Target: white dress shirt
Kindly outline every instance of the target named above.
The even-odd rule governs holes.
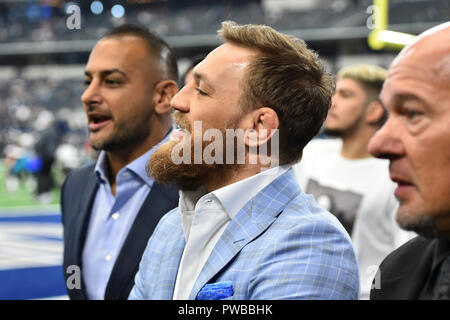
[[[202,187],[194,191],[180,191],[179,210],[180,208],[183,229],[186,241],[186,245],[181,260],[176,280],[173,298],[175,300],[183,300],[188,299],[194,285],[201,271],[217,242],[230,222],[245,204],[255,196],[269,184],[288,170],[290,166],[281,166],[269,169],[250,177],[219,189],[209,193]]]

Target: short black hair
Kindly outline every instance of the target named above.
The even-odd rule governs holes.
[[[123,24],[119,26],[112,29],[105,34],[104,38],[109,37],[119,37],[129,35],[134,36],[140,38],[145,41],[151,53],[157,57],[161,57],[164,61],[166,65],[169,79],[176,81],[178,81],[178,71],[177,62],[174,54],[172,49],[166,42],[163,38],[149,30],[149,29],[139,25],[133,24]]]

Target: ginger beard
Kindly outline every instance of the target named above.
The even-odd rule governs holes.
[[[179,137],[178,141],[171,140],[160,147],[154,152],[147,164],[147,174],[153,177],[155,181],[166,184],[174,184],[181,190],[196,190],[202,185],[209,181],[219,181],[216,179],[225,179],[230,176],[243,165],[235,162],[231,164],[221,163],[214,163],[210,164],[206,163],[203,156],[201,163],[194,163],[194,151],[199,152],[198,150],[194,150],[194,139],[201,140],[201,153],[208,146],[219,141],[204,141],[202,138],[206,129],[204,128],[201,137],[192,135],[192,127],[182,117],[177,110],[173,115],[180,127],[189,133]],[[191,161],[188,163],[183,162],[179,164],[174,163],[172,151],[180,143],[190,145],[185,147],[190,149]],[[223,128],[219,129],[222,134],[222,145],[223,151],[222,153],[225,157],[226,151],[226,129],[233,128],[237,122],[233,122],[232,126],[228,125]],[[235,155],[237,154],[236,149],[236,143],[234,143]],[[182,149],[180,155],[183,156]]]

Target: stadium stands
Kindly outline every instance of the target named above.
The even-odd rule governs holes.
[[[55,41],[96,39],[112,26],[125,22],[135,22],[145,25],[164,36],[214,34],[223,20],[234,20],[239,23],[262,23],[271,25],[279,30],[299,30],[313,28],[327,28],[339,26],[365,26],[368,15],[365,9],[372,4],[371,0],[337,1],[316,1],[313,8],[306,10],[301,9],[279,10],[275,12],[264,7],[264,1],[222,1],[218,2],[196,1],[167,1],[163,2],[128,5],[126,15],[121,18],[114,18],[107,9],[100,15],[95,15],[91,13],[87,4],[81,4],[81,29],[76,31],[68,30],[65,25],[67,16],[64,5],[52,7],[39,6],[27,2],[15,3],[4,3],[0,5],[0,42]],[[390,0],[389,19],[391,24],[399,24],[419,22],[446,21],[450,15],[450,0]],[[111,7],[112,1],[104,1],[106,9]]]

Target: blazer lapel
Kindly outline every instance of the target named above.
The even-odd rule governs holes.
[[[134,284],[134,277],[139,268],[139,264],[149,239],[162,216],[178,205],[178,191],[174,188],[162,185],[156,182],[154,182],[152,187],[137,216],[123,245],[119,255],[111,273],[105,293],[105,299],[126,299]]]
[[[267,229],[273,223],[284,208],[300,191],[298,184],[296,182],[292,169],[290,169],[267,186],[243,207],[237,214],[229,224],[215,246],[200,274],[188,299],[195,299],[198,293],[205,284],[225,267],[246,245],[257,237]]]
[[[98,186],[96,178],[93,172],[88,175],[84,186],[82,194],[79,195],[83,198],[79,202],[79,206],[77,209],[77,220],[75,224],[75,228],[73,241],[74,251],[76,255],[77,264],[81,266],[81,260],[82,252],[86,238],[88,223],[92,206]]]
[[[86,238],[87,231],[90,214],[95,195],[98,188],[98,184],[94,173],[90,172],[86,177],[84,186],[83,187],[83,191],[80,195],[81,199],[78,203],[79,205],[75,208],[76,220],[74,224],[72,224],[73,230],[72,236],[67,238],[73,246],[73,254],[76,256],[72,256],[75,262],[74,264],[82,268],[82,252]],[[76,296],[77,299],[87,299],[83,277],[81,276],[81,290],[78,291],[79,296]]]

